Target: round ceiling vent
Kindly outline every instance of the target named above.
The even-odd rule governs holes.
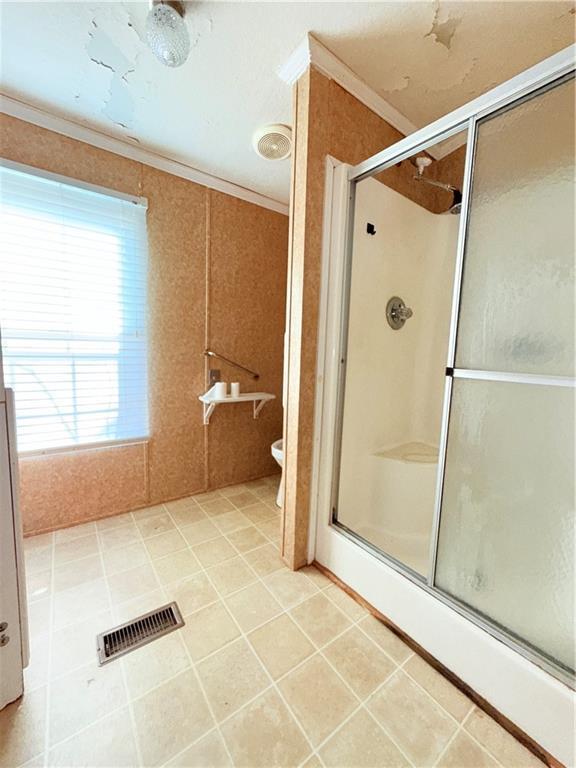
[[[268,160],[282,160],[287,158],[291,155],[292,139],[292,131],[290,127],[282,124],[273,124],[262,127],[253,134],[253,146],[257,154],[261,157]]]

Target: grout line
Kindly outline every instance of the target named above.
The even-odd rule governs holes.
[[[51,563],[50,594],[49,599],[50,599],[48,651],[48,665],[46,687],[44,745],[43,765],[46,766],[48,762],[48,756],[50,744],[51,678],[52,655],[53,643],[55,603],[55,595],[54,591],[55,579],[55,560],[56,538],[54,533],[52,533],[51,548]]]
[[[142,757],[134,713],[124,665],[122,659],[119,659],[120,665],[120,672],[122,677],[123,685],[126,697],[126,703],[132,730],[135,747],[139,765],[143,765]],[[111,591],[107,574],[105,568],[102,543],[99,530],[96,534],[97,538],[98,546],[107,594],[110,613],[113,621],[116,622],[116,615],[112,599]]]

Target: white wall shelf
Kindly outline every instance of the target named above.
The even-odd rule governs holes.
[[[237,396],[216,397],[213,393],[212,389],[202,395],[199,396],[199,400],[203,403],[203,421],[204,425],[208,425],[213,412],[218,405],[247,402],[253,402],[253,418],[256,419],[267,401],[275,399],[275,395],[270,393],[262,392],[244,392]]]

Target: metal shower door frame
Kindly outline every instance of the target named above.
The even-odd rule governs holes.
[[[330,509],[330,522],[339,532],[376,557],[516,651],[545,669],[563,682],[573,686],[573,677],[531,646],[456,599],[440,591],[435,585],[438,545],[453,378],[466,378],[552,384],[558,386],[575,386],[574,381],[559,377],[546,377],[454,368],[465,251],[468,227],[478,124],[544,91],[555,87],[574,74],[576,49],[573,45],[523,73],[348,170],[347,179],[347,199],[343,297],[340,324],[339,352],[340,362],[337,384]],[[347,338],[353,241],[354,205],[356,183],[389,168],[421,151],[464,131],[468,134],[462,193],[463,197],[458,236],[444,395],[433,523],[430,546],[429,571],[425,580],[402,563],[381,551],[337,521],[337,510],[347,352]]]

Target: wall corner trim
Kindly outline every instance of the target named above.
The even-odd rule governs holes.
[[[277,73],[280,79],[288,85],[293,85],[305,72],[312,65],[328,78],[332,79],[376,114],[406,136],[417,131],[418,127],[361,79],[353,70],[327,48],[312,33],[308,33],[292,53],[285,63],[278,68]],[[436,159],[441,159],[466,141],[458,137],[457,141],[444,142],[442,147],[432,147],[426,150]]]
[[[40,127],[157,169],[205,187],[212,189],[284,215],[288,215],[289,209],[288,204],[273,199],[242,186],[205,172],[196,169],[179,160],[166,156],[141,146],[137,146],[124,140],[31,105],[0,93],[0,112]]]

